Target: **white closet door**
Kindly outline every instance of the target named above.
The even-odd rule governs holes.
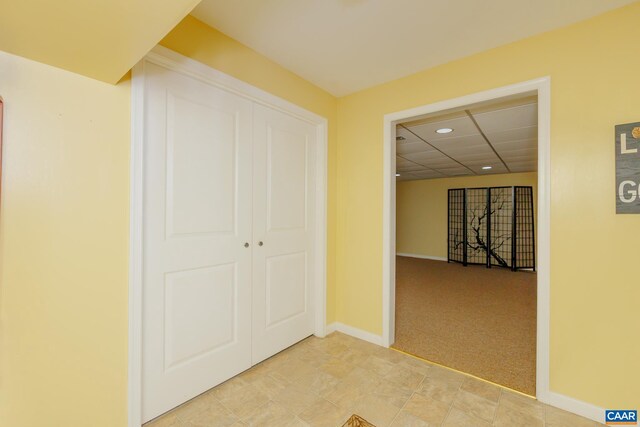
[[[314,245],[316,224],[315,205],[315,176],[316,128],[309,123],[264,106],[254,105],[254,148],[253,215],[254,238],[253,243],[253,364],[257,363],[312,334],[314,330],[313,295],[313,283],[315,266]]]
[[[228,379],[251,366],[251,247],[245,247],[245,242],[251,242],[252,103],[244,99],[185,75],[147,63],[145,77],[145,123],[143,267],[143,365],[142,401],[143,421],[149,420]]]

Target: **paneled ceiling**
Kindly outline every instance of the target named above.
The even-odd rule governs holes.
[[[464,109],[458,111],[398,125],[396,143],[397,150],[396,165],[398,181],[479,175],[537,171],[537,99],[533,97],[497,102]],[[450,133],[437,133],[444,129],[451,129]]]

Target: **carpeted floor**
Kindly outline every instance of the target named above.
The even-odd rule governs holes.
[[[463,266],[459,264],[405,257],[396,257],[396,341],[392,347],[531,395],[535,395],[536,331],[536,274],[531,272],[514,272],[499,268],[486,269],[482,266]]]

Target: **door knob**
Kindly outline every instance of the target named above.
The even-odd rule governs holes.
[[[258,245],[261,246],[263,246],[263,242],[261,241],[259,241]]]
[[[248,248],[249,247],[249,243],[247,242],[245,242],[244,245],[245,248]]]

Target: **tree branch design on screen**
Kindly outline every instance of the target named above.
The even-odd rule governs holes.
[[[470,224],[470,229],[472,233],[472,239],[467,241],[467,246],[475,251],[482,251],[491,257],[501,266],[508,267],[508,263],[499,255],[498,250],[512,239],[510,233],[502,233],[493,237],[488,244],[486,240],[486,225],[483,225],[483,221],[486,221],[489,210],[487,203],[482,206],[478,205],[474,206],[470,209],[471,217]],[[494,217],[502,214],[505,207],[505,199],[502,192],[497,194],[492,194],[491,203],[490,215]]]
[[[467,247],[475,251],[482,251],[494,259],[500,266],[509,267],[507,261],[499,255],[498,250],[511,240],[511,233],[503,233],[493,237],[489,245],[486,240],[486,222],[489,211],[487,204],[473,206],[468,210],[471,215],[469,222],[469,229],[473,235],[467,241]],[[497,194],[492,194],[490,215],[493,216],[502,214],[505,207],[505,199],[502,192]],[[464,244],[464,239],[459,238],[458,233],[456,233],[456,244],[455,249]]]
[[[535,242],[533,196],[532,187],[512,186],[506,187],[484,187],[449,189],[448,202],[448,261],[460,262],[465,265],[472,264],[510,268],[514,270],[526,268],[535,269]]]

